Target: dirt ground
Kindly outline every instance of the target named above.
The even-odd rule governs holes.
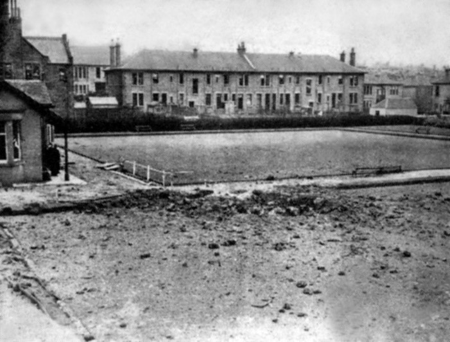
[[[445,341],[450,334],[450,269],[448,260],[450,243],[450,183],[352,190],[327,190],[314,187],[278,186],[266,191],[233,188],[232,193],[212,194],[209,188],[180,192],[140,186],[113,192],[115,179],[107,180],[112,175],[80,160],[70,167],[73,173],[89,182],[111,187],[105,192],[125,195],[73,211],[56,213],[0,217],[1,224],[18,239],[22,257],[33,262],[34,269],[46,288],[68,306],[98,341],[294,341]],[[93,191],[90,185],[61,190],[68,197]]]

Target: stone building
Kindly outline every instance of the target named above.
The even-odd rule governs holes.
[[[364,80],[364,100],[363,98],[364,111],[368,113],[371,107],[385,99],[389,99],[393,98],[396,99],[402,97],[403,89],[403,81],[395,77],[391,77],[385,73],[374,73],[372,72],[365,75]]]
[[[247,53],[244,43],[239,45],[236,53],[199,51],[197,48],[190,52],[176,51],[144,50],[131,57],[122,65],[106,70],[108,94],[116,97],[120,105],[140,108],[145,111],[156,103],[166,106],[172,105],[193,107],[200,113],[210,112],[219,113],[254,113],[264,111],[271,113],[301,111],[306,108],[317,113],[326,111],[343,112],[360,112],[362,108],[363,78],[364,72],[355,67],[355,54],[352,49],[350,61],[352,65],[345,64],[345,54],[341,55],[341,60],[329,56],[319,55],[304,55],[291,53],[277,54]],[[113,56],[117,54],[117,49],[112,49]]]
[[[111,66],[110,63],[110,55],[108,46],[71,46],[71,50],[73,58],[74,92],[75,96],[83,95],[96,94],[101,95],[105,93],[106,89],[105,69]]]
[[[450,113],[450,68],[445,68],[445,75],[443,78],[436,80],[432,82],[433,88],[433,111],[437,113],[441,113],[448,114]]]
[[[68,114],[73,105],[73,95],[72,58],[66,35],[59,37],[24,37],[22,34],[22,21],[16,0],[1,0],[0,5],[0,24],[2,32],[0,35],[2,48],[0,54],[0,78],[7,79],[38,80],[44,82],[48,89],[50,96],[55,107],[55,111],[64,116]]]

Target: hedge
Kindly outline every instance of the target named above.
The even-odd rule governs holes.
[[[113,115],[91,117],[83,120],[73,119],[68,119],[68,129],[69,133],[117,132],[132,132],[136,131],[136,125],[151,126],[152,131],[177,131],[182,129],[182,125],[187,123],[194,125],[196,130],[218,130],[261,129],[293,128],[334,127],[374,126],[379,125],[421,125],[424,119],[415,117],[403,116],[388,116],[350,115],[343,115],[316,117],[294,116],[266,117],[262,116],[256,117],[222,118],[209,116],[201,117],[196,121],[185,121],[183,117],[169,116],[168,117],[160,116],[144,115],[127,111],[125,115],[121,113]],[[58,132],[62,131],[60,126]]]

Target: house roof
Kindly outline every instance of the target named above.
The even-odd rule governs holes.
[[[385,73],[378,74],[372,73],[370,73],[365,75],[364,79],[364,83],[366,84],[387,85],[401,85],[404,83],[399,78],[389,75]]]
[[[118,102],[116,98],[114,97],[97,97],[89,96],[88,99],[91,105],[94,106],[107,106],[109,107],[114,106],[118,106]]]
[[[224,72],[228,71],[241,72],[289,72],[316,73],[320,72],[353,73],[363,73],[363,71],[344,63],[339,60],[329,56],[315,55],[305,55],[246,53],[242,54],[226,52],[218,52],[198,51],[196,55],[192,52],[182,51],[144,50],[131,57],[120,67],[112,69],[131,70],[168,70],[199,71],[220,71]]]
[[[65,47],[64,42],[62,37],[23,37],[32,45],[43,55],[48,57],[51,63],[58,64],[65,64],[69,63],[69,57]]]
[[[417,107],[414,101],[410,98],[388,98],[379,102],[372,107],[377,109],[381,108],[386,109],[417,109]]]
[[[110,54],[108,46],[71,46],[71,51],[74,61],[74,65],[95,65],[110,66]]]
[[[63,118],[52,110],[50,110],[53,106],[48,90],[46,86],[43,82],[36,80],[0,80],[0,88],[4,88],[9,89],[21,97],[32,105],[40,109],[38,112],[46,117],[53,122],[57,122],[60,123]]]
[[[28,97],[37,103],[44,106],[48,106],[48,107],[52,106],[52,101],[49,94],[48,90],[46,86],[43,82],[36,80],[5,80],[5,82],[23,93]]]
[[[439,79],[435,80],[432,82],[430,83],[435,84],[450,84],[450,76],[446,76],[446,77]]]

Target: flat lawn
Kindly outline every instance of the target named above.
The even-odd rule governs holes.
[[[122,158],[168,171],[182,172],[174,179],[174,183],[231,181],[265,179],[270,176],[277,178],[301,176],[311,176],[350,173],[356,167],[370,167],[384,165],[401,165],[405,170],[416,169],[450,168],[450,142],[343,131],[304,131],[298,132],[225,133],[221,134],[197,134],[154,136],[70,138],[69,145],[71,149],[108,162],[114,162]]]

